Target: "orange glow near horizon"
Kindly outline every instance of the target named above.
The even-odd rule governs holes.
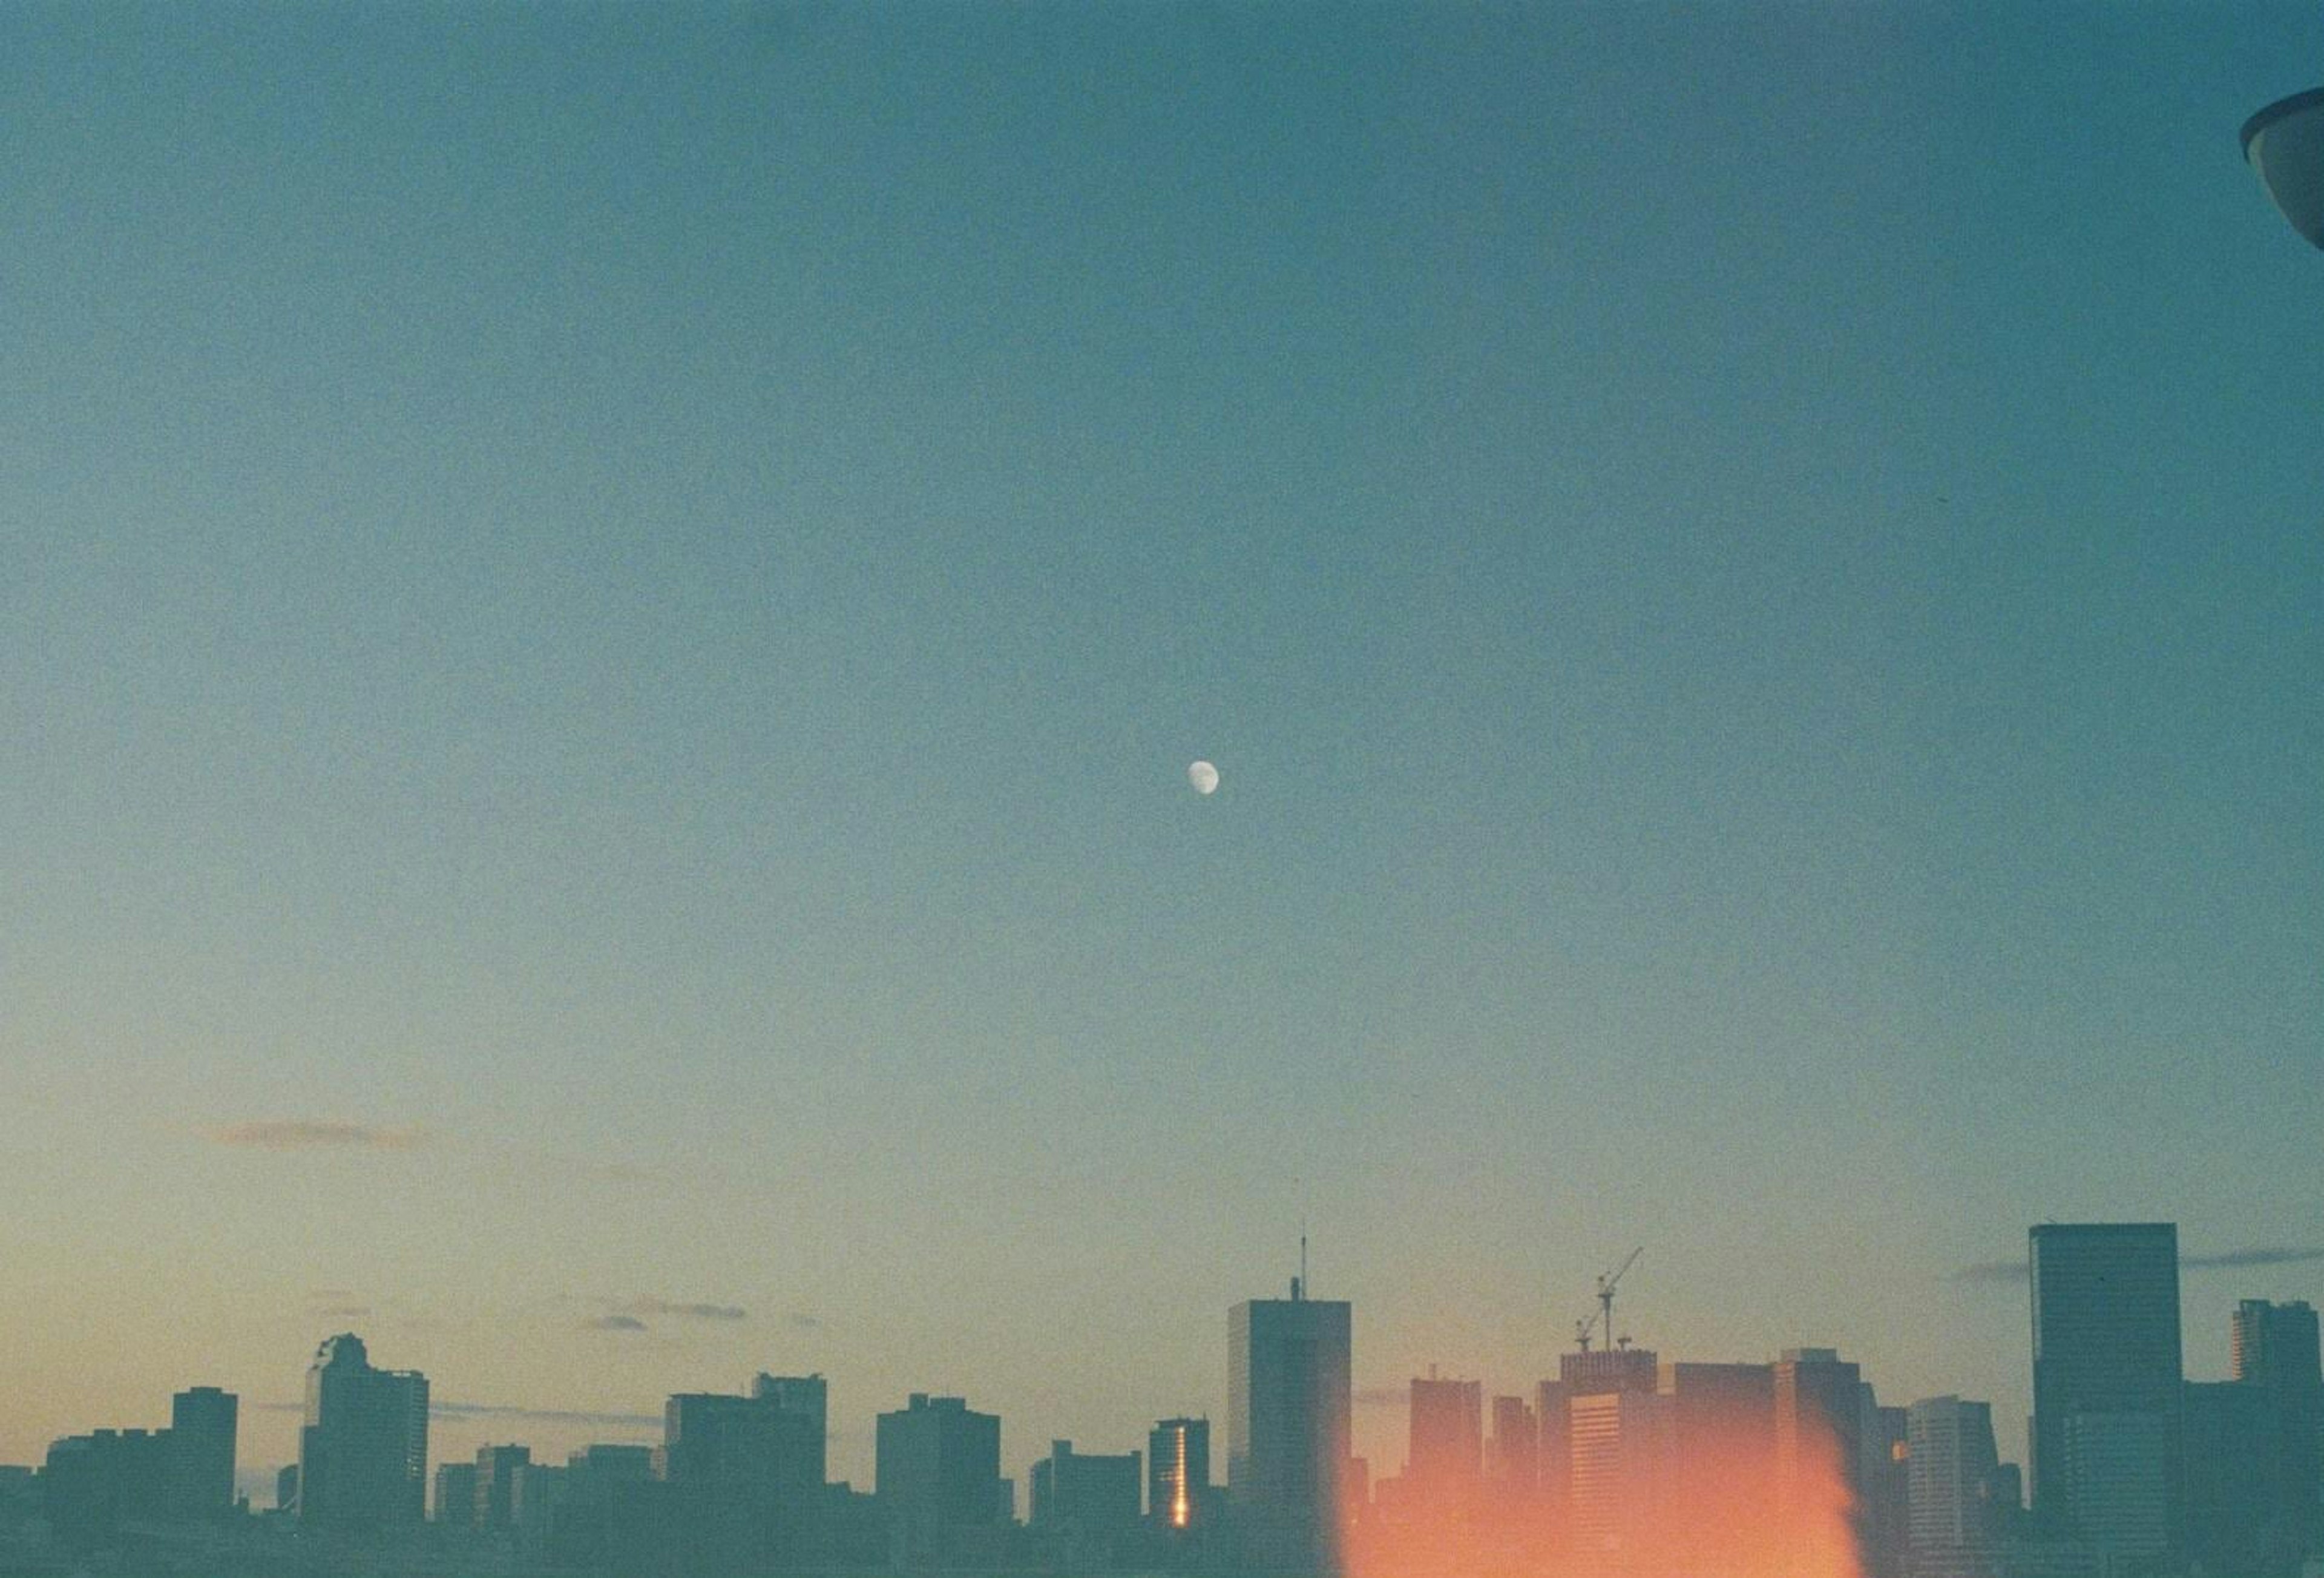
[[[1462,1505],[1390,1500],[1342,1519],[1345,1578],[1862,1578],[1851,1494],[1829,1433],[1802,1440],[1796,1463],[1780,1469],[1770,1436],[1700,1429],[1675,1439],[1665,1424],[1637,1430],[1637,1439],[1596,1464],[1569,1463],[1562,1493],[1553,1485],[1530,1497],[1503,1491]]]

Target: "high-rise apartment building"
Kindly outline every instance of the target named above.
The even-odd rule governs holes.
[[[1158,1421],[1148,1437],[1148,1488],[1147,1516],[1150,1521],[1167,1528],[1181,1529],[1195,1527],[1204,1519],[1211,1490],[1208,1419],[1181,1417]]]
[[[302,1522],[331,1527],[365,1528],[420,1521],[424,1514],[429,1390],[426,1378],[416,1372],[374,1369],[359,1337],[343,1333],[323,1342],[307,1375],[306,1417],[300,1441],[299,1514]]]
[[[170,1514],[175,1518],[201,1519],[222,1518],[232,1512],[235,1500],[235,1462],[238,1409],[237,1396],[212,1387],[195,1387],[173,1396],[167,1455],[167,1497]]]
[[[1321,1528],[1336,1525],[1339,1490],[1351,1452],[1351,1306],[1346,1302],[1307,1299],[1296,1281],[1289,1300],[1250,1300],[1233,1306],[1230,1317],[1229,1421],[1229,1487],[1236,1503]]]
[[[2031,1441],[2034,1512],[2037,1523],[2054,1534],[2067,1535],[2116,1562],[2164,1562],[2178,1544],[2181,1521],[2182,1372],[2177,1232],[2172,1223],[2041,1224],[2029,1231],[2034,1410]]]

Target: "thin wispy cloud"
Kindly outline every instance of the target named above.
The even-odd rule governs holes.
[[[2324,1262],[2324,1247],[2254,1246],[2221,1251],[2181,1255],[2179,1264],[2185,1270],[2242,1269]],[[2029,1263],[2024,1260],[1978,1261],[1953,1272],[1953,1279],[1965,1283],[2002,1286],[2026,1284],[2030,1276]]]
[[[708,1302],[678,1301],[657,1297],[641,1297],[618,1306],[616,1313],[640,1316],[660,1316],[717,1322],[740,1322],[749,1319],[749,1311],[742,1306]]]
[[[645,1321],[634,1315],[615,1313],[595,1317],[584,1323],[586,1329],[613,1332],[643,1332],[649,1329]]]
[[[417,1128],[394,1129],[368,1124],[327,1120],[265,1120],[210,1127],[202,1132],[211,1142],[231,1148],[281,1152],[318,1149],[401,1151],[416,1149],[424,1138]]]
[[[2311,1263],[2324,1260],[2324,1247],[2296,1247],[2264,1246],[2247,1248],[2210,1254],[2181,1256],[2181,1268],[2195,1269],[2230,1269]]]
[[[448,1419],[501,1419],[556,1425],[575,1425],[622,1428],[647,1429],[662,1426],[664,1420],[660,1415],[542,1408],[513,1405],[473,1403],[435,1399],[429,1406],[430,1417]],[[254,1404],[257,1411],[281,1414],[304,1414],[305,1404],[294,1401],[273,1401]]]

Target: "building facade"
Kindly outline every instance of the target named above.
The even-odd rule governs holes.
[[[2166,1565],[2181,1535],[2182,1368],[2177,1232],[2172,1223],[2039,1224],[2029,1232],[2034,1410],[2030,1467],[2035,1523],[2052,1536],[2070,1537],[2120,1561]]]
[[[383,1370],[371,1366],[364,1343],[354,1334],[340,1334],[322,1343],[306,1380],[306,1418],[300,1438],[299,1515],[301,1521],[321,1527],[357,1529],[420,1522],[425,1511],[429,1386],[418,1372]]]

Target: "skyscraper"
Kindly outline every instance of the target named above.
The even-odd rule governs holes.
[[[1992,1491],[1998,1463],[1989,1404],[1947,1396],[1916,1401],[1907,1408],[1908,1547],[1914,1578],[1985,1578],[1997,1529]]]
[[[1423,1505],[1439,1511],[1468,1509],[1474,1505],[1482,1477],[1482,1396],[1481,1382],[1439,1378],[1433,1374],[1411,1381],[1406,1480],[1407,1493]]]
[[[216,1518],[232,1512],[235,1499],[235,1461],[238,1407],[236,1395],[211,1387],[197,1387],[174,1394],[167,1453],[168,1501],[171,1516],[186,1518]]]
[[[969,1409],[963,1398],[913,1393],[905,1409],[878,1415],[875,1442],[875,1495],[886,1509],[906,1556],[915,1561],[937,1556],[956,1546],[964,1531],[992,1528],[1007,1520],[1001,1472],[1001,1419]]]
[[[1351,1427],[1351,1306],[1345,1301],[1308,1300],[1296,1281],[1289,1300],[1250,1300],[1233,1306],[1230,1315],[1229,1484],[1236,1503],[1327,1530],[1337,1523],[1339,1487],[1348,1461]]]
[[[1570,1400],[1568,1412],[1570,1527],[1582,1551],[1606,1554],[1630,1552],[1660,1534],[1675,1490],[1672,1398],[1651,1390],[1627,1389],[1577,1396]]]
[[[751,1393],[753,1399],[769,1405],[779,1411],[810,1421],[812,1481],[819,1486],[827,1481],[828,1395],[826,1380],[819,1373],[802,1377],[780,1377],[761,1372],[755,1378]]]
[[[2280,1467],[2282,1503],[2277,1516],[2302,1555],[2324,1555],[2324,1351],[2320,1351],[2318,1312],[2305,1302],[2280,1304],[2248,1299],[2239,1302],[2231,1317],[2231,1365],[2235,1381],[2262,1389],[2266,1397],[2271,1457]]]
[[[1817,1504],[1836,1486],[1851,1502],[1860,1499],[1862,1450],[1867,1399],[1858,1367],[1824,1348],[1785,1349],[1773,1367],[1775,1504],[1792,1514]]]
[[[1488,1476],[1490,1504],[1498,1510],[1513,1515],[1533,1509],[1538,1493],[1539,1423],[1534,1408],[1520,1396],[1497,1396],[1491,1403],[1491,1432]]]
[[[1102,1536],[1126,1532],[1135,1527],[1140,1518],[1141,1476],[1139,1453],[1102,1454],[1077,1453],[1069,1441],[1053,1441],[1051,1455],[1031,1465],[1029,1523],[1046,1531]]]
[[[429,1389],[422,1374],[376,1370],[369,1362],[364,1344],[354,1334],[339,1334],[322,1343],[306,1380],[306,1422],[300,1432],[299,1504],[300,1521],[325,1527],[364,1528],[420,1520],[424,1512]]]
[[[1159,1421],[1148,1436],[1148,1516],[1150,1520],[1167,1528],[1181,1529],[1194,1527],[1204,1519],[1210,1490],[1208,1419],[1181,1417]]]
[[[2034,1517],[2050,1531],[2070,1535],[2114,1558],[2163,1560],[2178,1543],[2181,1518],[2182,1372],[2176,1224],[2041,1224],[2030,1230],[2034,1415],[2031,1446]]]

